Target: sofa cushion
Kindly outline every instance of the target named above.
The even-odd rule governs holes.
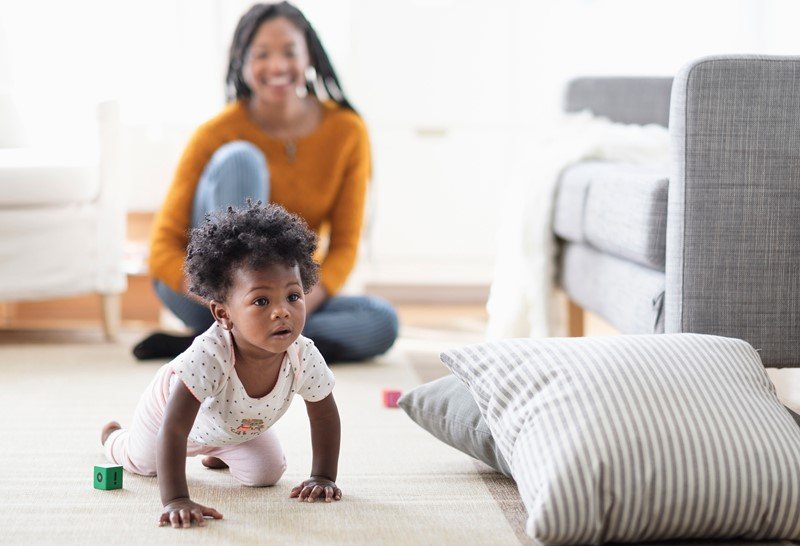
[[[0,206],[5,208],[14,207],[53,206],[90,202],[99,194],[99,182],[97,161],[83,156],[51,152],[33,149],[10,148],[0,150]]]
[[[570,242],[585,243],[585,229],[584,224],[586,197],[587,191],[596,162],[583,162],[571,166],[564,170],[558,183],[553,213],[553,230],[556,235]]]
[[[664,310],[665,274],[621,258],[597,250],[585,244],[567,243],[562,250],[559,282],[570,299],[584,309],[600,315],[620,332],[626,334],[655,334],[664,332]]]
[[[602,251],[664,272],[668,180],[666,167],[662,166],[595,161],[585,161],[572,166],[565,170],[560,180],[555,205],[553,229],[558,236],[573,242],[585,242]]]
[[[37,208],[17,207],[4,209],[0,215],[0,301],[37,300],[70,296],[99,291],[107,293],[118,293],[125,288],[125,277],[121,270],[121,250],[110,244],[104,246],[98,232],[99,208],[89,205],[72,206]],[[105,241],[111,229],[102,229],[102,235]]]

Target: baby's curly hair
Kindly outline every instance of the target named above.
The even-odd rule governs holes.
[[[254,203],[249,198],[246,205],[237,208],[231,207],[207,215],[203,224],[191,231],[185,266],[190,283],[190,291],[207,300],[225,301],[232,285],[234,270],[243,266],[254,270],[277,263],[291,267],[297,264],[304,290],[307,294],[317,282],[319,266],[312,258],[317,246],[317,238],[302,219],[276,204],[263,204],[259,201]]]

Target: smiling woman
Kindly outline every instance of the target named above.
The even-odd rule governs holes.
[[[243,204],[248,198],[276,203],[303,218],[317,234],[326,225],[331,235],[321,264],[320,280],[305,297],[309,316],[303,334],[314,339],[327,361],[362,360],[385,352],[397,338],[397,314],[387,302],[372,297],[336,296],[353,268],[357,254],[371,164],[369,140],[364,123],[345,96],[337,76],[316,32],[302,13],[290,3],[256,4],[241,18],[233,35],[227,74],[229,105],[195,132],[181,158],[171,186],[154,226],[149,264],[157,292],[163,303],[195,332],[205,331],[214,320],[206,302],[189,295],[182,269],[189,228],[200,225],[208,212]],[[171,357],[188,348],[195,336],[174,336],[161,333],[150,336],[134,348],[134,355],[141,359]]]

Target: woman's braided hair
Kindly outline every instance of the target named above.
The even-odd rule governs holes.
[[[284,1],[277,3],[261,3],[253,5],[240,19],[235,30],[229,53],[226,81],[226,95],[229,101],[246,99],[252,96],[252,91],[244,80],[243,72],[246,57],[253,39],[262,23],[277,17],[284,17],[294,24],[304,35],[309,53],[310,63],[315,69],[319,83],[329,98],[345,108],[355,112],[354,108],[345,95],[333,65],[316,31],[302,12],[289,2]],[[317,97],[318,91],[315,86],[307,83],[307,91]]]
[[[233,282],[233,272],[238,268],[258,269],[275,264],[282,264],[289,267],[298,266],[304,291],[308,293],[318,281],[319,265],[312,259],[317,246],[317,237],[300,217],[275,204],[265,204],[248,199],[247,204],[239,208],[230,207],[207,215],[203,224],[191,231],[185,266],[190,283],[190,291],[207,300],[225,301]]]

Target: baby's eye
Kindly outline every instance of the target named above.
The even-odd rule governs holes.
[[[288,300],[290,302],[295,302],[299,300],[300,299],[300,295],[296,293],[292,293],[294,294],[289,295]]]
[[[257,306],[265,306],[268,304],[268,300],[266,298],[262,297],[255,300],[254,300],[253,304]]]

